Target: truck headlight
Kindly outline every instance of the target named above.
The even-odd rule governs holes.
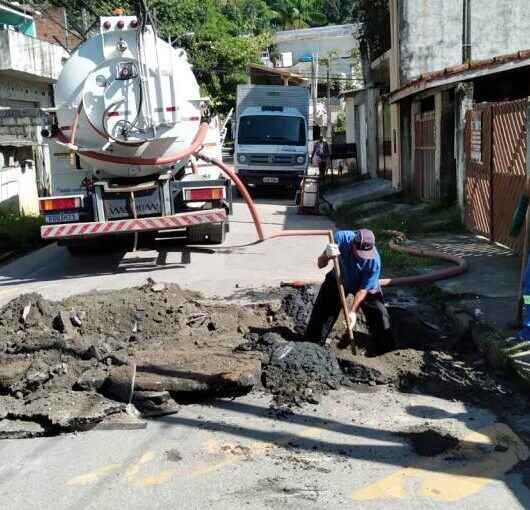
[[[299,156],[296,158],[296,162],[301,165],[305,163],[305,156]]]
[[[247,160],[247,156],[243,154],[242,154],[238,156],[238,159],[239,163],[243,163],[242,164],[246,163]]]

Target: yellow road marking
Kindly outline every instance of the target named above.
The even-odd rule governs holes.
[[[151,461],[155,458],[155,454],[151,451],[147,451],[147,452],[143,454],[136,464],[132,465],[125,473],[125,478],[129,480],[136,476],[140,470],[141,466]]]
[[[465,465],[453,466],[441,457],[427,461],[416,467],[404,468],[366,487],[355,490],[352,494],[352,500],[357,501],[410,498],[419,496],[445,502],[454,502],[477,493],[493,480],[498,479],[521,461],[527,459],[529,455],[528,448],[518,436],[505,424],[497,423],[478,432],[474,432],[465,437],[460,447],[455,451],[467,461]],[[480,445],[501,444],[507,451],[498,451],[486,452],[480,449]],[[413,485],[407,482],[419,479],[420,483],[418,490],[406,490]],[[451,453],[446,452],[444,457]]]
[[[168,470],[163,470],[157,474],[146,476],[142,478],[139,482],[135,483],[135,485],[144,487],[151,486],[160,485],[169,481],[175,474],[177,470],[170,469],[166,469]]]
[[[214,455],[222,455],[221,459],[214,463],[209,462],[196,465],[191,469],[163,469],[159,472],[146,475],[140,475],[141,470],[148,469],[157,458],[157,454],[152,451],[147,451],[134,463],[128,466],[124,464],[111,464],[82,475],[77,476],[67,481],[66,486],[82,486],[96,483],[111,473],[120,471],[124,482],[136,487],[143,487],[159,485],[169,481],[176,476],[188,477],[194,477],[206,475],[216,471],[226,466],[240,463],[243,455],[250,454],[258,455],[274,448],[281,448],[295,437],[304,438],[317,437],[323,433],[322,429],[314,427],[304,429],[295,436],[294,433],[287,433],[274,442],[263,442],[259,441],[251,443],[247,446],[236,443],[218,442],[210,433],[205,442],[205,449],[207,453]]]
[[[74,486],[78,485],[83,486],[99,481],[99,479],[108,475],[120,469],[122,464],[111,464],[82,475],[73,478],[66,482],[66,486]]]

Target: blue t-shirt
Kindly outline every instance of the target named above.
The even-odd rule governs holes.
[[[379,254],[374,247],[375,253],[373,258],[367,260],[361,259],[355,256],[352,249],[352,245],[356,235],[356,231],[339,231],[335,232],[335,242],[339,246],[340,252],[339,260],[345,292],[354,294],[361,289],[374,293],[380,292],[379,282],[381,271],[381,260]]]

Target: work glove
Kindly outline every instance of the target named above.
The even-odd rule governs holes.
[[[357,313],[353,311],[350,311],[349,314],[349,322],[350,330],[354,332],[355,328],[357,320]]]
[[[325,251],[325,255],[329,258],[335,258],[340,256],[340,250],[338,245],[333,243],[329,243],[326,247]]]

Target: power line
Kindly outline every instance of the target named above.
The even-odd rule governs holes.
[[[192,69],[197,72],[203,73],[226,74],[231,74],[239,72],[237,69],[215,68],[211,69],[202,68],[198,67],[192,65]],[[330,75],[330,80],[333,81],[358,82],[364,82],[363,78],[351,78],[345,77],[341,75]],[[298,73],[292,76],[293,79],[300,78],[309,78],[313,77],[309,74],[300,74]],[[327,75],[323,75],[321,76],[317,76],[317,79],[322,80],[327,80]],[[240,73],[245,73],[245,71],[241,69]]]

